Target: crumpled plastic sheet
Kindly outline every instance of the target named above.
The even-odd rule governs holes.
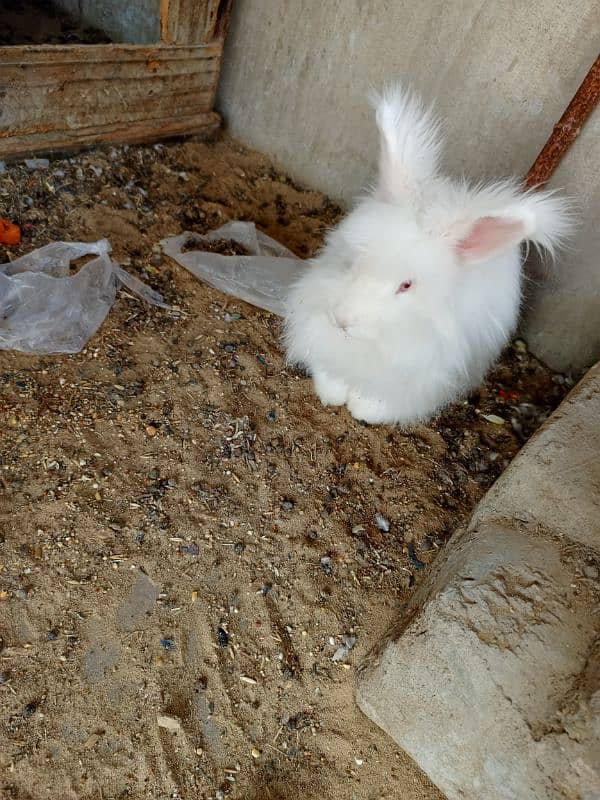
[[[225,293],[278,315],[283,315],[285,308],[285,296],[290,286],[300,275],[304,262],[282,245],[256,229],[254,222],[232,221],[204,236],[188,232],[160,241],[164,253],[203,281]],[[221,239],[232,240],[244,247],[251,255],[224,255],[203,251],[202,243]],[[190,243],[199,245],[197,250],[188,250]],[[185,245],[187,251],[181,252]]]
[[[114,302],[117,290],[121,284],[144,300],[156,306],[168,309],[161,295],[124,270],[110,258],[111,246],[106,239],[94,243],[60,242],[47,245],[9,263],[0,265],[0,349],[20,351],[33,354],[72,353],[79,352],[104,321]],[[70,262],[88,255],[97,255],[74,274],[70,275]]]

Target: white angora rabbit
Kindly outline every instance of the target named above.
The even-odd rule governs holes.
[[[478,385],[516,327],[521,299],[521,243],[528,241],[551,252],[569,230],[569,216],[566,202],[546,191],[523,191],[516,182],[472,186],[440,175],[438,163],[442,146],[436,121],[417,99],[396,89],[378,100],[376,117],[381,139],[378,184],[329,235],[323,249],[288,294],[284,336],[289,361],[309,369],[317,395],[325,405],[346,405],[354,417],[369,423],[411,423],[425,419]]]

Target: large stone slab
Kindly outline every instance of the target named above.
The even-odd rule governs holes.
[[[359,707],[408,752],[450,800],[598,800],[600,796],[600,589],[598,579],[600,554],[600,364],[591,371],[521,453],[477,508],[468,529],[454,536],[400,622],[362,671],[358,692]]]

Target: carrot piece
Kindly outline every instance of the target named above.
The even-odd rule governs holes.
[[[21,230],[18,225],[0,217],[0,243],[7,245],[16,245],[20,243],[21,239]]]

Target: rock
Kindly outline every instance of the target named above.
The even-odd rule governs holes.
[[[344,662],[354,647],[357,640],[355,636],[344,636],[342,640],[343,644],[336,650],[332,657],[332,662]]]
[[[580,581],[584,563],[600,553],[600,365],[592,370],[518,456],[476,509],[468,529],[455,535],[412,600],[403,619],[366,666],[359,681],[358,700],[361,709],[403,748],[451,800],[592,800],[600,797],[600,642],[599,588],[593,581]]]
[[[3,603],[2,610],[2,634],[0,641],[3,639],[6,646],[12,646],[21,647],[34,643],[39,636],[30,621],[26,605],[22,602],[14,600]]]
[[[390,530],[390,524],[389,520],[379,513],[377,513],[375,517],[375,521],[378,529],[387,534]]]
[[[535,532],[551,531],[562,539],[575,542],[596,550],[600,549],[600,515],[597,504],[600,491],[600,363],[588,373],[552,416],[539,430],[516,458],[511,466],[490,490],[476,510],[471,525],[475,526],[484,518],[495,516],[511,518],[527,524]]]
[[[170,731],[174,733],[183,733],[183,728],[179,719],[175,717],[166,715],[157,715],[157,725],[160,727]]]
[[[217,638],[219,646],[223,647],[227,647],[229,643],[229,636],[226,630],[219,626],[217,629]]]
[[[32,158],[30,159],[25,159],[24,162],[27,168],[32,171],[40,169],[49,169],[49,160],[45,158]]]
[[[131,591],[117,610],[116,617],[118,626],[121,630],[129,632],[143,627],[146,619],[153,609],[160,591],[159,587],[155,585],[145,573],[139,571],[137,580]]]

